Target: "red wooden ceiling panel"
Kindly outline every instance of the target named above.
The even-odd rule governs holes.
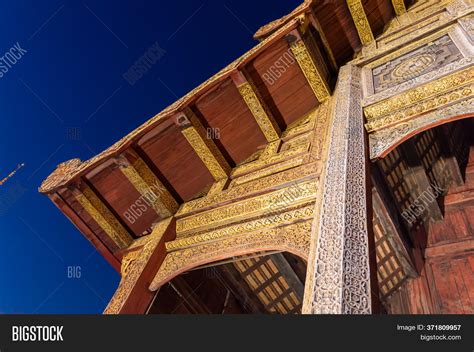
[[[338,64],[340,66],[353,58],[354,50],[357,50],[361,45],[356,29],[349,10],[347,6],[346,0],[335,0],[329,1],[319,2],[313,6],[313,11],[322,28]]]
[[[214,179],[204,164],[191,146],[182,134],[177,126],[173,125],[155,138],[146,142],[140,146],[149,158],[154,164],[181,198],[185,201],[191,200],[204,189],[213,183]]]
[[[281,39],[246,67],[247,72],[255,84],[263,99],[270,109],[273,115],[283,129],[289,124],[300,118],[317,106],[318,102],[298,64],[293,57],[286,39]]]
[[[121,171],[117,168],[107,167],[89,180],[91,184],[100,194],[107,203],[112,207],[116,214],[136,236],[141,236],[145,230],[149,230],[150,224],[159,220],[158,216],[154,210],[149,206],[140,209],[140,211],[130,208],[136,202],[141,199],[141,195],[135,188]]]
[[[366,0],[362,1],[365,12],[375,37],[382,33],[385,26],[395,15],[393,7],[390,0]]]
[[[195,109],[198,115],[205,120],[202,122],[209,127],[217,129],[220,136],[216,143],[224,148],[227,154],[235,164],[241,163],[256,151],[258,147],[266,144],[266,140],[255,119],[231,79],[230,78],[225,81],[216,89],[196,102]]]

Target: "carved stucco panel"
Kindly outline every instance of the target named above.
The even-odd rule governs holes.
[[[313,241],[316,241],[316,250],[309,260],[307,283],[303,309],[303,313],[324,314],[371,314],[371,301],[366,199],[366,162],[363,119],[361,104],[360,69],[346,64],[340,71],[335,97],[336,101],[327,163],[324,178],[324,185],[319,219],[315,220],[317,224],[317,231],[313,231]]]

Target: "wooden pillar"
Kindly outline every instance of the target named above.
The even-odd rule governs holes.
[[[144,314],[151,302],[155,293],[149,290],[149,284],[159,268],[166,255],[165,242],[173,240],[176,236],[175,227],[176,222],[174,218],[168,218],[155,225],[151,234],[147,236],[148,240],[146,243],[143,237],[140,240],[140,246],[135,247],[132,245],[124,255],[122,262],[122,277],[119,286],[105,310],[103,314]]]
[[[446,191],[452,182],[456,186],[462,186],[464,183],[460,166],[455,153],[454,148],[452,137],[449,133],[448,125],[441,125],[435,130],[437,136],[440,140],[441,153],[441,157],[444,163],[445,167],[443,174],[444,178],[442,186]],[[462,143],[462,141],[457,141],[458,143]]]
[[[377,285],[371,279],[369,239],[368,229],[371,216],[368,204],[367,152],[361,103],[360,68],[346,64],[340,71],[335,96],[336,104],[332,118],[328,155],[321,185],[321,202],[313,226],[311,250],[308,263],[305,292],[302,312],[308,314],[370,314],[372,310],[372,295],[372,285]]]

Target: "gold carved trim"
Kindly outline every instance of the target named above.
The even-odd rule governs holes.
[[[206,196],[212,195],[214,194],[218,194],[223,191],[224,188],[229,180],[227,179],[222,179],[220,180],[215,182],[211,187],[207,193]]]
[[[155,212],[161,217],[168,217],[174,214],[178,210],[178,205],[176,201],[166,188],[153,173],[140,157],[132,165],[127,161],[119,167],[121,171],[145,200],[150,201]]]
[[[312,200],[316,193],[318,185],[318,180],[313,180],[300,183],[296,183],[281,189],[262,195],[236,202],[181,219],[177,220],[177,231],[178,237],[194,231],[203,231],[221,225],[226,225],[231,222],[248,219],[265,213],[281,211],[288,207],[303,203]]]
[[[181,273],[192,268],[215,261],[259,251],[276,250],[287,251],[306,259],[308,256],[310,241],[311,220],[297,223],[286,226],[249,233],[245,233],[217,241],[183,249],[169,253],[160,267],[149,288],[151,291],[155,291],[162,285]]]
[[[310,153],[310,161],[320,161],[323,157],[327,149],[329,134],[328,136],[329,126],[329,119],[334,103],[334,99],[330,99],[322,104],[317,110],[316,120],[312,137]]]
[[[279,149],[281,145],[281,140],[277,140],[269,143],[267,145],[259,157],[259,159],[266,159],[272,156],[277,154]]]
[[[133,163],[133,166],[140,176],[150,187],[155,187],[152,189],[157,189],[160,195],[160,198],[163,203],[171,213],[171,215],[175,213],[178,209],[179,205],[175,199],[171,194],[167,188],[161,182],[150,168],[146,164],[143,159],[138,157]]]
[[[138,248],[137,250],[133,250],[128,252],[123,256],[121,266],[121,272],[122,278],[126,277],[131,268],[133,263],[139,258],[141,252]]]
[[[235,201],[243,197],[249,196],[256,193],[279,188],[286,184],[311,177],[312,175],[316,176],[317,166],[314,164],[306,164],[292,169],[277,173],[251,181],[243,185],[237,185],[220,193],[206,196],[205,197],[184,203],[176,215],[181,217],[186,214],[211,207],[223,202]]]
[[[474,96],[474,83],[469,84],[436,96],[427,100],[422,101],[405,109],[403,109],[395,113],[373,120],[365,125],[368,132],[373,132],[399,123],[405,121],[414,117],[456,102]]]
[[[318,113],[318,107],[301,118],[294,122],[290,124],[282,135],[282,139],[287,139],[313,130],[314,126]]]
[[[349,9],[360,38],[361,42],[364,46],[370,44],[374,41],[374,37],[368,20],[363,7],[361,0],[347,0],[347,4]]]
[[[299,166],[303,164],[308,159],[305,157],[297,157],[290,159],[281,163],[256,171],[236,178],[231,182],[230,186],[235,187],[254,180],[273,174]]]
[[[389,114],[392,114],[401,109],[420,102],[426,99],[431,98],[437,95],[449,92],[455,88],[470,83],[474,81],[474,67],[469,68],[438,79],[421,86],[402,93],[393,97],[371,105],[364,108],[364,113],[367,118],[369,123],[373,120]]]
[[[392,4],[394,9],[397,16],[400,16],[406,13],[406,9],[405,5],[404,0],[392,0]]]
[[[456,24],[452,24],[426,37],[425,32],[421,29],[417,30],[413,33],[409,34],[404,38],[398,38],[411,43],[403,45],[400,49],[400,43],[397,42],[383,46],[382,45],[383,53],[378,54],[381,57],[368,63],[363,67],[372,69],[410,52],[439,38],[451,32],[455,28]],[[370,53],[359,60],[355,60],[354,64],[362,64],[365,60],[369,60],[376,55],[374,53]]]
[[[231,169],[229,165],[211,138],[207,136],[205,129],[192,111],[188,110],[184,114],[191,123],[191,125],[183,129],[182,133],[206,166],[213,177],[217,181],[226,178]]]
[[[330,92],[326,81],[322,77],[309,52],[303,40],[296,40],[290,44],[290,48],[303,73],[307,80],[317,99],[320,103],[324,102],[330,95]]]
[[[222,238],[236,235],[283,225],[284,224],[292,223],[307,219],[313,219],[314,203],[309,203],[311,204],[299,208],[272,215],[262,217],[258,219],[225,227],[223,228],[191,236],[179,238],[174,241],[166,243],[166,248],[169,252],[200,244],[217,240]]]
[[[394,147],[403,141],[406,137],[417,133],[426,129],[430,126],[437,125],[459,119],[465,118],[474,115],[474,98],[469,98],[442,107],[413,119],[395,125],[369,134],[369,140],[370,158],[373,160],[384,156]]]
[[[281,132],[276,122],[270,114],[268,110],[264,105],[263,100],[258,97],[256,89],[252,86],[250,82],[247,81],[237,86],[238,90],[252,114],[268,142],[271,142],[279,139]]]
[[[127,253],[122,261],[122,277],[119,286],[113,296],[106,308],[103,314],[119,314],[124,304],[127,300],[141,275],[145,267],[148,263],[157,246],[160,242],[168,229],[173,219],[169,218],[158,223],[154,228],[150,235],[146,236],[147,240],[146,244],[140,249]]]
[[[104,231],[120,249],[128,247],[133,241],[133,239],[128,232],[102,201],[101,201],[90,187],[85,184],[83,186],[83,190],[75,189],[73,192],[75,198],[92,218]]]
[[[297,146],[296,148],[287,150],[266,158],[260,158],[252,162],[238,166],[233,170],[231,175],[233,179],[234,178],[256,170],[260,168],[268,166],[276,163],[281,162],[291,157],[306,153],[310,146],[309,142],[306,144]]]

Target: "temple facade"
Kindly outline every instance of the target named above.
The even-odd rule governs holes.
[[[108,314],[235,314],[239,313],[308,314],[397,314],[474,313],[474,81],[474,4],[472,0],[307,0],[289,14],[260,28],[254,36],[260,43],[224,69],[103,152],[86,161],[75,159],[60,164],[40,188],[121,275],[121,282],[104,312]]]

